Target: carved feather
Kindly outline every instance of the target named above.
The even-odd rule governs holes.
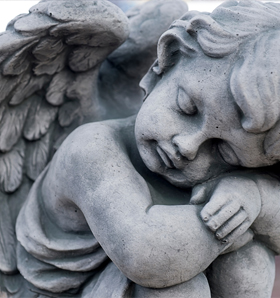
[[[7,76],[9,77],[5,77],[0,74],[0,104],[6,99],[7,99],[10,94],[14,89],[22,80],[22,76],[17,76],[13,77]]]
[[[128,36],[129,30],[127,19],[125,15],[113,4],[105,0],[101,0],[97,1],[92,1],[86,3],[78,1],[68,1],[66,2],[52,1],[48,3],[40,3],[32,8],[30,11],[40,12],[51,16],[62,23],[52,29],[51,27],[50,34],[55,36],[70,35],[74,34],[74,33],[83,35],[85,32],[89,31],[98,35],[103,32],[111,32],[119,42],[119,44]],[[107,42],[105,46],[109,46]]]
[[[22,48],[22,49],[18,51],[7,60],[3,65],[3,73],[5,76],[8,75],[19,75],[26,71],[30,65],[30,60],[29,62],[27,58],[28,54],[28,50],[35,45],[36,41],[30,43]]]
[[[98,108],[97,86],[98,66],[112,50],[122,43],[128,35],[128,23],[124,14],[115,6],[104,0],[97,1],[47,1],[40,3],[32,8],[29,14],[21,15],[9,23],[7,32],[0,34],[0,170],[0,270],[11,274],[16,268],[14,224],[20,208],[25,200],[32,183],[43,170],[49,161],[53,153],[55,140],[57,145],[77,126],[84,123],[87,116],[93,116],[92,107]],[[23,297],[20,292],[24,286],[19,287],[19,281],[14,284],[12,279],[3,284],[14,297]]]
[[[93,37],[92,35],[82,34],[78,33],[78,34],[71,35],[70,37],[66,38],[65,42],[69,45],[85,45],[90,46],[90,41]]]
[[[36,75],[42,75],[44,74],[53,75],[58,72],[62,70],[65,67],[66,63],[67,55],[67,51],[63,51],[63,52],[56,56],[53,60],[45,62],[39,62],[35,68],[33,70]]]
[[[46,96],[47,101],[53,105],[58,106],[56,105],[60,105],[64,103],[65,93],[66,93],[66,89],[70,86],[74,79],[74,75],[69,71],[67,70],[63,70],[55,75],[52,80],[48,89]]]
[[[22,14],[21,14],[12,19],[7,25],[6,30],[9,30],[14,31],[14,23],[21,18],[28,15],[28,13],[24,13]]]
[[[67,131],[61,134],[60,135],[59,137],[54,144],[53,148],[55,153],[67,137],[74,129],[71,128],[73,127],[67,127],[63,129]]]
[[[18,85],[13,92],[13,95],[9,103],[12,105],[17,105],[23,101],[26,98],[22,96],[22,90],[24,90],[28,85],[31,79],[31,75],[30,73],[26,73],[21,76],[21,79]]]
[[[65,103],[59,110],[59,115],[58,119],[60,124],[62,127],[66,127],[70,125],[75,119],[78,115],[79,114],[80,106],[78,102],[76,101],[72,101]]]
[[[18,274],[7,275],[9,274],[3,275],[2,273],[1,278],[1,293],[0,291],[1,298],[6,298],[10,297],[17,298],[46,298],[47,296],[44,295],[36,292],[36,293],[30,291],[30,284],[25,281],[23,277],[20,273],[16,273]],[[54,296],[50,296],[48,297],[53,297]]]
[[[111,51],[104,51],[104,48],[96,47],[81,46],[74,49],[74,51],[70,54],[69,61],[69,65],[72,70],[76,72],[81,72],[86,71],[92,68],[97,65],[104,60],[104,56],[108,56],[106,55]]]
[[[2,118],[6,109],[6,107],[7,106],[4,105],[0,106],[0,124],[2,119]]]
[[[8,196],[1,192],[0,193],[0,270],[6,273],[11,273],[17,270],[15,254],[16,240],[15,234],[14,227],[12,223],[12,219],[8,203]]]
[[[9,294],[13,295],[15,297],[23,297],[22,293],[19,293],[22,289],[24,285],[23,286],[22,278],[20,278],[19,274],[14,275],[13,273],[13,275],[5,276],[4,279],[4,283],[5,287]],[[24,291],[23,292],[24,294]]]
[[[45,34],[48,29],[58,24],[59,23],[46,15],[37,13],[32,13],[34,14],[29,14],[19,19],[14,23],[14,27],[16,31],[20,32],[22,35],[26,36],[35,35],[39,36],[41,34]]]
[[[7,273],[14,273],[17,269],[16,265],[15,246],[15,226],[17,217],[20,210],[27,197],[27,196],[32,185],[31,180],[26,177],[23,177],[23,181],[21,187],[17,191],[13,193],[8,195],[0,192],[0,269]],[[8,286],[6,283],[7,288],[10,293],[16,293],[15,288],[12,284],[11,279]],[[4,276],[0,276],[0,283],[1,285],[2,277]],[[15,296],[18,297],[24,297],[22,296]],[[0,292],[0,298],[2,293]]]
[[[61,5],[67,5],[67,8],[63,9],[58,9],[59,3],[54,1],[50,2],[48,8],[36,7],[43,13],[50,14],[57,20],[61,21],[61,24],[50,29],[50,34],[54,36],[70,36],[74,34],[87,35],[98,35],[104,32],[111,32],[112,36],[114,36],[114,40],[118,40],[118,45],[128,37],[129,29],[126,16],[111,3],[107,1],[98,0],[100,1],[96,1],[88,2],[86,6],[81,2],[65,2]],[[106,47],[109,45],[106,42]]]
[[[105,0],[99,0],[97,1],[89,1],[85,4],[83,1],[62,1],[64,2],[57,1],[43,2],[39,3],[35,6],[34,6],[29,10],[32,12],[40,13],[52,16],[56,20],[62,23],[68,22],[75,21],[82,23],[90,20],[95,22],[98,24],[99,19],[104,18],[103,24],[107,21],[106,19],[111,18],[117,19],[118,16],[123,18],[123,14],[116,14],[116,8],[113,3],[109,3]],[[94,14],[94,18],[92,17]]]
[[[23,127],[25,122],[29,107],[30,107],[30,101],[27,100],[20,105],[15,107],[7,107],[0,124],[0,140],[1,138],[0,147],[0,151],[5,152],[11,150],[13,146],[17,143],[22,134]]]
[[[35,180],[44,169],[46,166],[49,160],[51,147],[52,143],[51,143],[53,135],[53,128],[50,128],[49,130],[43,138],[37,141],[33,142],[27,142],[26,151],[26,173],[27,175],[30,179]]]
[[[11,194],[9,194],[9,199],[8,197],[9,203],[10,212],[13,224],[15,226],[18,214],[28,195],[30,189],[33,183],[29,178],[28,179],[24,173],[21,185],[16,191]]]
[[[27,44],[36,40],[38,41],[39,40],[38,36],[34,36],[26,37],[19,34],[13,31],[5,31],[7,32],[0,33],[0,46],[1,44],[0,51],[0,63],[1,63],[8,57],[23,46]]]
[[[44,135],[45,135],[51,125],[55,119],[57,114],[58,108],[52,106],[45,101],[41,96],[35,94],[30,98],[31,104],[30,108],[28,112],[28,116],[24,127],[23,134],[26,139],[30,141],[37,140]]]
[[[97,93],[97,86],[92,83],[97,81],[98,73],[98,69],[94,68],[89,71],[77,74],[75,79],[72,84],[68,88],[66,94],[68,98],[79,101],[80,107],[80,113],[83,117],[82,121],[84,122],[101,120],[102,114],[100,109],[100,105]]]
[[[19,187],[22,180],[23,168],[24,159],[25,155],[25,144],[21,139],[13,148],[12,150],[6,153],[0,155],[0,166],[1,170],[0,175],[0,191],[9,193],[15,191]]]
[[[29,177],[35,179],[47,163],[54,144],[52,126],[56,126],[54,131],[60,131],[55,139],[64,134],[63,138],[77,126],[85,122],[86,117],[97,120],[92,110],[99,108],[97,93],[97,86],[98,66],[115,47],[123,42],[128,35],[128,22],[124,14],[115,6],[104,0],[87,2],[67,1],[45,1],[33,7],[28,14],[16,18],[9,23],[7,32],[0,34],[0,61],[1,65],[0,90],[0,190],[10,193],[18,188],[22,180],[23,164]],[[51,106],[61,106],[60,108]],[[58,122],[56,119],[58,113]]]
[[[98,34],[92,34],[92,32],[89,34],[83,34],[79,33],[66,38],[66,43],[70,45],[87,45],[91,47],[96,47],[113,46],[119,43],[119,40],[110,32],[98,32]]]
[[[38,61],[42,62],[46,62],[51,60],[55,58],[58,54],[62,52],[62,51],[65,47],[63,44],[62,40],[56,38],[50,37],[42,40],[32,52],[34,56]]]
[[[45,75],[37,77],[31,77],[27,75],[26,74],[23,78],[22,83],[17,87],[16,91],[11,100],[9,103],[12,105],[16,105],[20,103],[25,99],[32,95],[34,93],[42,89],[45,84],[49,82],[51,78],[49,76]]]

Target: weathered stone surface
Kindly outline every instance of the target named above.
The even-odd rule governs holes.
[[[30,14],[21,16],[11,21],[0,46],[1,59],[0,134],[0,269],[0,297],[64,297],[99,298],[103,297],[214,298],[270,298],[275,275],[274,256],[280,253],[279,156],[279,97],[280,5],[249,0],[225,2],[211,13],[188,12],[183,1],[153,0],[128,12],[127,17],[114,5],[105,0],[87,1],[42,1],[30,10]]]

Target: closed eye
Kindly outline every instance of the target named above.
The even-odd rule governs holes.
[[[177,97],[177,105],[181,113],[189,115],[195,115],[197,112],[198,111],[196,106],[192,99],[189,96],[185,91],[183,88],[179,87]]]

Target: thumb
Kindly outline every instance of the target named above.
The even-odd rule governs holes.
[[[192,189],[192,196],[191,194],[190,204],[193,205],[199,205],[205,203],[208,198],[208,194],[207,187],[205,184],[201,184],[196,186]]]
[[[211,194],[215,188],[217,182],[216,180],[212,180],[195,186],[194,186],[192,190],[192,196],[191,194],[190,204],[195,205],[199,205],[204,203],[208,201],[210,197]]]

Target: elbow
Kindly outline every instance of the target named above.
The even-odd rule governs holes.
[[[133,254],[133,256],[128,258],[129,260],[125,266],[119,266],[124,275],[135,283],[144,287],[151,288],[163,288],[168,286],[169,281],[164,278],[163,272],[156,268],[159,267],[154,262],[150,262],[143,260],[143,256],[139,257]]]
[[[123,237],[118,237],[117,242],[120,240],[119,245],[115,246],[114,250],[106,251],[111,259],[127,278],[131,280],[137,284],[146,287],[151,287],[156,288],[165,286],[163,282],[159,282],[162,278],[163,273],[158,266],[160,262],[159,257],[155,251],[153,255],[153,249],[150,242],[145,239],[147,237],[138,237],[143,233],[139,232],[136,238],[131,235],[123,235]]]
[[[166,253],[161,249],[156,246],[152,247],[149,244],[148,246],[141,244],[136,247],[135,249],[131,249],[125,256],[125,261],[116,262],[116,264],[125,276],[137,284],[149,288],[163,288],[172,286],[183,282],[185,278],[184,274],[182,270],[182,265],[180,268],[176,267],[176,264],[172,264],[172,258]]]

